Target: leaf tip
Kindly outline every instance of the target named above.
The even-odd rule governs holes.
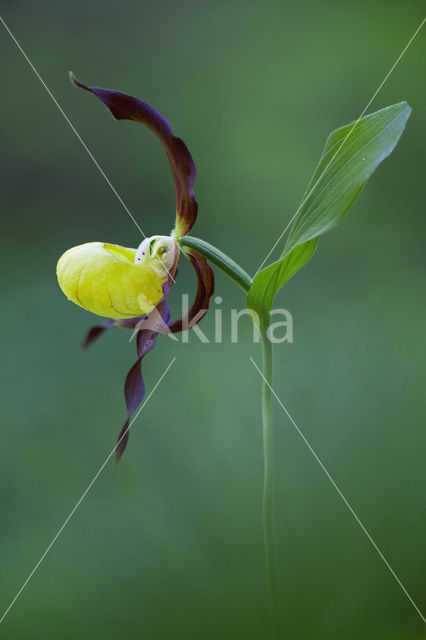
[[[68,73],[70,81],[74,86],[80,88],[90,91],[87,86],[80,82],[72,71],[70,70]]]

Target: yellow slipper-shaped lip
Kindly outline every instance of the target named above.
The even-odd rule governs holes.
[[[101,242],[90,242],[71,248],[62,255],[57,264],[57,276],[60,287],[69,300],[83,308],[97,315],[117,319],[131,318],[149,313],[163,298],[163,285],[167,280],[167,251],[171,242],[175,244],[171,238],[165,238],[166,242],[155,241],[157,249],[151,254],[148,241],[144,242],[148,249],[145,255],[139,250]]]

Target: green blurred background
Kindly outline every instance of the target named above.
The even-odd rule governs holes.
[[[424,16],[422,2],[242,1],[75,2],[31,3],[2,1],[2,16],[148,236],[168,233],[173,225],[174,197],[168,163],[158,140],[140,125],[115,122],[96,99],[71,87],[66,73],[71,69],[86,83],[127,91],[149,101],[167,117],[190,148],[198,168],[196,191],[201,213],[193,232],[224,249],[253,274],[296,208],[330,130],[356,118]],[[217,273],[216,293],[223,297],[224,344],[203,344],[192,334],[187,345],[162,337],[145,362],[145,378],[150,391],[174,355],[177,359],[134,426],[127,452],[118,468],[110,462],[0,627],[5,639],[53,638],[258,639],[269,638],[261,521],[262,454],[258,374],[248,358],[261,359],[247,319],[241,322],[240,343],[230,344],[229,309],[244,307],[243,293]],[[370,111],[406,98],[414,111],[396,151],[378,170],[343,225],[321,240],[316,256],[276,299],[294,315],[294,342],[276,348],[275,389],[419,607],[425,608],[424,561],[425,515],[424,506],[425,324],[425,70],[426,32],[419,35],[378,96]],[[125,416],[122,388],[125,375],[136,357],[125,331],[110,332],[86,353],[80,351],[81,338],[96,318],[67,302],[57,286],[54,267],[61,252],[74,245],[97,239],[135,247],[141,236],[81,146],[4,28],[0,30],[2,70],[1,130],[2,304],[1,609],[5,609],[113,446]],[[280,408],[275,406],[277,469],[275,503],[282,639],[424,639],[424,624]],[[172,307],[177,315],[179,293],[195,289],[193,273],[183,264]],[[212,339],[214,313],[200,325]]]

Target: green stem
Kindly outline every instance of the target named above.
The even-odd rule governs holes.
[[[278,636],[278,607],[274,545],[273,520],[273,488],[274,460],[271,406],[272,364],[272,344],[267,335],[267,327],[261,327],[263,354],[262,410],[263,424],[264,476],[263,501],[263,520],[266,568],[272,629],[274,639]],[[247,293],[252,285],[252,278],[232,259],[212,245],[205,241],[191,236],[184,236],[178,240],[180,246],[195,249],[232,279]]]
[[[272,344],[265,329],[262,333],[263,363],[262,402],[263,434],[264,470],[263,505],[263,521],[265,552],[265,557],[269,596],[269,600],[273,637],[277,637],[278,625],[278,603],[276,579],[273,520],[273,494],[274,472],[274,448],[271,405],[272,395],[271,391],[272,383]]]
[[[184,236],[177,241],[181,247],[186,247],[195,249],[220,269],[243,289],[247,293],[251,286],[252,282],[251,278],[236,262],[221,251],[206,241],[190,236]]]

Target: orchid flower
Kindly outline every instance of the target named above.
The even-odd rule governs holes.
[[[90,312],[109,319],[90,329],[83,344],[85,349],[110,327],[122,327],[136,330],[137,360],[128,373],[125,381],[124,392],[127,411],[127,419],[119,435],[116,449],[116,461],[118,462],[128,442],[130,418],[142,401],[145,391],[141,368],[142,359],[154,346],[158,333],[175,333],[193,327],[207,312],[214,289],[214,274],[205,257],[192,247],[184,247],[182,251],[190,261],[197,275],[198,283],[194,301],[187,314],[171,322],[167,299],[170,289],[175,280],[181,251],[178,241],[192,229],[197,217],[197,205],[193,190],[196,173],[194,162],[184,142],[175,136],[172,128],[165,118],[145,102],[125,93],[87,86],[79,82],[71,73],[71,78],[75,85],[93,94],[105,104],[117,120],[127,119],[142,123],[157,135],[164,147],[171,167],[176,197],[176,216],[175,227],[170,236],[157,235],[144,239],[136,250],[104,242],[90,242],[71,248],[60,257],[57,266],[57,276],[60,287],[69,300]]]
[[[141,372],[141,360],[153,348],[158,333],[181,331],[194,325],[207,311],[214,284],[213,273],[207,259],[234,280],[247,293],[247,306],[261,334],[263,351],[263,374],[252,360],[262,377],[262,409],[264,464],[263,517],[265,554],[272,627],[278,629],[278,595],[275,576],[272,496],[273,478],[272,395],[272,346],[270,316],[275,296],[291,277],[307,263],[315,252],[320,237],[335,227],[346,214],[379,164],[394,150],[412,110],[405,101],[389,106],[332,132],[328,137],[318,165],[301,204],[279,238],[290,228],[282,254],[276,261],[263,268],[263,263],[253,279],[233,260],[205,241],[188,236],[197,217],[197,205],[194,196],[195,166],[186,145],[175,136],[168,122],[148,104],[123,93],[85,86],[72,76],[73,82],[79,87],[94,94],[109,108],[115,118],[134,120],[145,124],[159,137],[167,153],[174,181],[176,198],[176,225],[170,236],[156,236],[144,239],[137,249],[130,249],[107,243],[93,242],[81,245],[65,252],[58,262],[57,273],[60,286],[70,300],[89,311],[109,318],[90,330],[84,342],[84,348],[93,343],[106,329],[116,326],[127,327],[136,330],[138,359],[127,375],[124,390],[128,416],[116,445],[116,461],[120,459],[127,442],[130,417],[142,401],[145,390]],[[181,250],[189,258],[197,274],[198,284],[194,302],[186,316],[171,322],[167,301],[168,293],[176,275]]]

